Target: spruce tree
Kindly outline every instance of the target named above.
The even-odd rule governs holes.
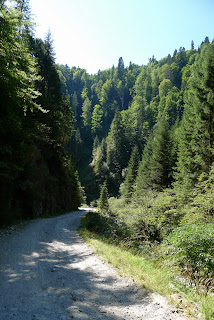
[[[170,139],[169,126],[165,116],[163,115],[156,125],[154,129],[154,136],[152,145],[152,149],[151,168],[151,179],[152,185],[154,189],[161,189],[168,186],[170,182],[170,169],[171,171],[170,164]]]
[[[108,195],[107,182],[105,181],[101,190],[99,201],[99,207],[102,211],[107,212],[109,210],[108,197],[109,197]]]
[[[214,150],[214,44],[203,44],[200,57],[193,66],[192,73],[190,80],[190,89],[187,96],[184,113],[180,129],[178,156],[177,171],[176,177],[177,181],[176,185],[187,192],[189,190],[194,186],[198,178],[202,172],[209,172],[210,169],[213,162]]]
[[[111,126],[107,139],[107,163],[111,172],[114,174],[118,175],[119,179],[121,179],[122,169],[123,169],[127,166],[128,158],[127,160],[126,145],[125,133],[124,126],[122,120],[121,113],[117,111],[113,120]]]
[[[150,136],[146,145],[143,152],[142,160],[140,164],[136,181],[137,187],[137,192],[141,192],[146,189],[153,189],[160,190],[170,185],[171,181],[171,172],[172,168],[170,166],[170,135],[169,126],[165,116],[163,115],[155,126],[153,132]]]
[[[151,163],[153,147],[153,133],[151,133],[145,146],[144,151],[143,149],[142,159],[140,162],[136,179],[136,190],[138,194],[142,194],[143,190],[144,190],[152,188],[151,173]]]
[[[91,120],[92,116],[91,107],[91,102],[89,98],[87,97],[86,97],[83,103],[82,110],[83,111],[81,116],[83,120],[84,127],[88,130],[91,128]]]
[[[7,8],[6,1],[1,1],[0,20],[0,108],[0,165],[1,169],[0,176],[0,196],[1,200],[0,207],[0,215],[5,214],[4,219],[0,216],[0,220],[4,220],[6,215],[9,221],[9,211],[13,216],[18,210],[22,211],[19,195],[21,193],[20,188],[24,188],[24,182],[20,179],[24,172],[24,165],[29,162],[27,150],[31,140],[32,129],[28,124],[28,128],[24,128],[27,112],[32,112],[41,108],[37,100],[40,94],[35,87],[35,82],[40,80],[37,70],[37,66],[29,48],[26,38],[21,31],[25,28],[27,22],[22,19],[21,11],[11,8]]]
[[[131,198],[134,191],[134,187],[137,174],[139,165],[139,153],[138,148],[139,147],[135,146],[132,151],[132,152],[128,166],[124,182],[122,195],[123,195],[127,202],[129,202]]]

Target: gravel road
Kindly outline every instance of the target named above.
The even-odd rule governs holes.
[[[0,241],[0,320],[61,320],[78,319],[113,320],[148,319],[185,320],[184,316],[171,308],[163,297],[157,294],[143,295],[143,292],[130,281],[119,276],[108,264],[101,261],[77,234],[77,228],[80,222],[80,218],[86,211],[78,211],[52,218],[35,220],[27,224],[19,230],[14,230],[9,234],[1,234]]]

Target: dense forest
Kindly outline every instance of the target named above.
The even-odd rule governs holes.
[[[56,64],[52,40],[49,32],[44,40],[35,38],[29,3],[23,0],[13,0],[10,7],[2,0],[0,4],[0,183],[0,224],[21,218],[30,218],[47,214],[52,214],[76,209],[84,201],[93,206],[99,205],[104,215],[124,228],[124,234],[137,245],[143,242],[150,245],[168,242],[177,263],[191,271],[193,276],[199,273],[206,279],[213,278],[214,262],[214,228],[213,224],[214,204],[214,42],[206,38],[196,50],[193,40],[189,50],[182,47],[158,61],[154,57],[150,58],[147,65],[140,66],[130,62],[126,68],[122,57],[119,58],[118,65],[90,76],[85,69]]]
[[[90,75],[83,69],[61,65],[57,65],[58,71],[62,85],[62,92],[69,99],[75,120],[72,138],[75,149],[72,150],[89,203],[94,199],[98,199],[101,186],[107,181],[109,195],[118,197],[122,195],[130,202],[134,193],[141,194],[146,190],[163,191],[170,188],[183,199],[187,197],[201,180],[209,180],[213,161],[213,102],[214,45],[206,37],[198,49],[194,49],[193,40],[189,51],[182,47],[158,62],[153,56],[146,66],[139,66],[130,62],[129,66],[125,67],[121,56],[117,66],[107,70],[101,71],[94,75]]]
[[[127,68],[121,56],[117,65],[91,76],[83,69],[61,65],[57,67],[62,86],[62,93],[68,97],[75,120],[71,144],[76,147],[72,150],[88,204],[100,207],[99,214],[92,214],[87,218],[89,230],[109,235],[110,240],[128,247],[134,247],[141,254],[156,254],[158,261],[164,261],[177,267],[195,283],[205,286],[208,291],[213,288],[214,278],[214,227],[213,223],[214,209],[214,161],[214,42],[207,37],[196,50],[192,41],[190,50],[181,47],[172,54],[158,61],[152,56],[147,65],[139,66],[131,62]]]
[[[71,136],[74,129],[74,119],[67,97],[61,93],[61,84],[55,62],[51,37],[49,33],[45,40],[37,39],[33,36],[33,26],[30,16],[30,10],[28,1],[20,0],[13,1],[10,7],[6,7],[6,1],[0,0],[0,7],[0,132],[0,220],[1,224],[15,219],[32,217],[75,209],[79,206],[82,200],[82,194],[80,184],[73,157],[69,151]]]

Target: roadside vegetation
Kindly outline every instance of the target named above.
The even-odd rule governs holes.
[[[214,196],[213,183],[213,168],[206,180],[201,176],[198,183],[189,196],[188,201],[177,194],[174,189],[166,189],[162,191],[147,190],[140,197],[135,188],[130,200],[123,196],[118,199],[112,197],[107,199],[108,192],[106,182],[103,186],[98,203],[99,207],[96,212],[91,212],[82,218],[82,223],[80,229],[80,234],[95,250],[104,259],[113,265],[121,274],[134,279],[137,283],[151,291],[156,291],[167,296],[176,307],[181,308],[191,317],[209,320],[214,319],[214,224],[212,212]]]
[[[110,208],[116,209],[118,214],[111,210],[107,211],[99,210],[95,212],[89,212],[86,216],[82,217],[82,222],[79,231],[80,235],[92,246],[96,253],[113,266],[121,275],[131,278],[144,288],[149,291],[157,292],[167,297],[172,304],[177,308],[183,310],[192,319],[204,319],[209,320],[214,319],[213,268],[214,228],[210,224],[210,229],[206,230],[206,226],[198,223],[185,225],[181,223],[174,231],[169,231],[163,241],[155,240],[155,220],[154,223],[154,233],[145,232],[143,237],[137,226],[139,221],[134,215],[128,219],[125,218],[127,211],[134,209],[129,207],[124,208],[122,200],[117,208],[118,200],[110,199]]]
[[[189,51],[182,47],[158,61],[153,55],[147,65],[140,66],[131,62],[126,67],[121,56],[117,65],[90,76],[84,68],[56,65],[51,34],[47,34],[44,40],[35,38],[29,0],[11,0],[10,5],[4,0],[0,4],[0,140],[0,227],[24,219],[53,215],[62,212],[76,210],[84,200],[89,205],[98,205],[100,211],[87,215],[83,220],[81,234],[108,255],[108,259],[123,272],[137,279],[150,290],[166,293],[182,295],[182,301],[191,299],[207,320],[214,318],[213,290],[214,286],[214,81],[214,41],[206,37],[197,50],[192,40]]]

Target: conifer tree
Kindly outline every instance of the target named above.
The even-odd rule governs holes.
[[[170,170],[171,172],[170,163],[170,139],[169,126],[165,116],[163,115],[156,125],[154,129],[154,136],[152,145],[152,149],[151,168],[150,175],[151,173],[151,179],[152,185],[154,189],[161,189],[168,186],[170,182]]]
[[[186,101],[184,114],[180,129],[177,171],[176,177],[178,186],[184,190],[190,190],[195,184],[199,176],[202,172],[209,172],[210,169],[213,162],[214,150],[214,45],[206,43],[202,47],[200,57],[193,66],[192,75],[190,79],[190,89],[187,96]]]
[[[12,8],[8,9],[5,1],[1,1],[0,20],[0,100],[0,165],[1,169],[0,176],[0,199],[1,197],[0,210],[1,214],[9,215],[10,211],[12,215],[16,211],[19,201],[17,191],[23,183],[20,178],[21,174],[24,170],[24,165],[27,161],[26,148],[30,141],[32,131],[30,127],[24,129],[25,115],[28,112],[37,110],[41,108],[37,100],[40,94],[35,87],[35,82],[40,80],[37,70],[37,66],[32,56],[26,41],[26,37],[20,31],[25,28],[26,23],[22,18],[21,12]]]
[[[90,129],[91,125],[92,112],[91,111],[91,102],[89,98],[87,97],[86,97],[83,103],[82,110],[83,112],[81,116],[83,119],[83,123],[86,128],[86,129]]]
[[[118,76],[119,80],[124,80],[124,62],[122,57],[120,57],[118,61],[118,66],[117,68],[118,72]]]
[[[145,146],[144,151],[143,149],[142,159],[140,162],[136,179],[136,190],[138,194],[140,194],[146,189],[152,188],[151,175],[151,163],[153,148],[153,133],[151,133]]]
[[[97,104],[94,107],[92,115],[92,132],[94,135],[98,135],[102,131],[103,115],[103,111],[101,106]]]
[[[167,187],[170,183],[171,172],[172,168],[170,166],[170,137],[169,126],[164,115],[159,120],[154,128],[154,132],[150,136],[146,145],[143,152],[142,160],[140,164],[136,181],[137,187],[137,191],[141,192],[146,189],[153,189],[160,190],[165,187]]]
[[[139,164],[139,153],[138,148],[139,147],[135,146],[132,151],[132,152],[128,166],[127,170],[123,187],[123,191],[122,194],[127,201],[128,202],[129,202],[131,198],[134,191],[134,187],[138,170]]]
[[[108,135],[107,140],[107,163],[111,172],[117,174],[121,177],[122,169],[126,167],[128,161],[127,160],[126,146],[125,135],[124,127],[122,121],[121,113],[117,111],[111,125],[111,128]]]
[[[105,181],[101,190],[99,201],[99,207],[102,211],[107,212],[109,210],[108,197],[109,197],[108,195],[107,182]]]

